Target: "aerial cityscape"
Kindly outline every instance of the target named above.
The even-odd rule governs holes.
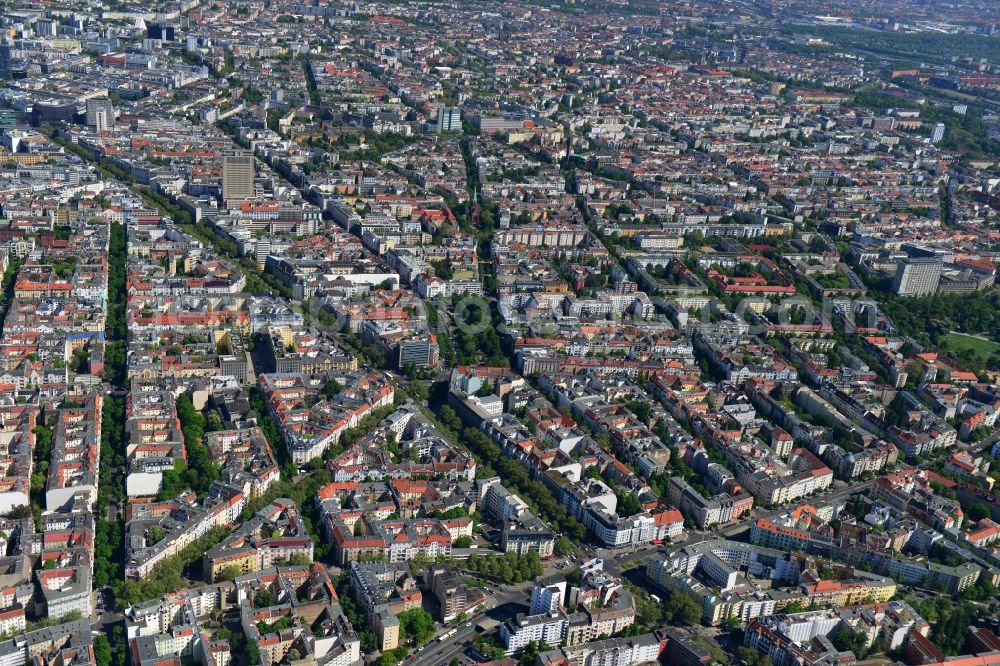
[[[1000,4],[995,0],[178,0],[5,0],[0,22],[0,666],[640,666],[1000,666]]]

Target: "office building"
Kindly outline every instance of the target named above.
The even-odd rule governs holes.
[[[86,101],[86,124],[100,132],[113,128],[115,120],[114,109],[112,102],[107,98],[91,98]]]
[[[251,153],[243,151],[239,151],[223,155],[223,175],[222,192],[224,201],[247,199],[253,197],[254,159]]]
[[[173,42],[175,39],[175,30],[174,26],[168,26],[156,24],[150,24],[148,27],[148,38],[156,40]]]
[[[48,37],[53,38],[57,36],[58,32],[58,23],[52,19],[39,19],[35,25],[35,30],[38,35],[42,37]]]
[[[0,79],[6,81],[13,78],[12,69],[12,57],[10,44],[5,40],[0,46]]]
[[[461,131],[462,125],[460,109],[456,107],[440,106],[437,110],[437,133],[457,131]]]
[[[897,267],[892,289],[894,293],[903,296],[921,296],[935,293],[938,287],[941,278],[942,262],[940,258],[924,257],[918,258],[910,257],[900,261]]]
[[[78,112],[77,103],[72,100],[65,100],[49,99],[33,103],[31,114],[31,121],[34,126],[38,126],[46,124],[58,124],[62,123],[69,124],[73,122]]]
[[[432,367],[436,365],[438,360],[438,345],[427,339],[415,339],[413,340],[401,340],[398,344],[398,368],[403,369],[408,363],[418,367]]]

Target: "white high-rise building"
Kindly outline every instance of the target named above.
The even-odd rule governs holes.
[[[520,613],[514,618],[508,620],[500,627],[500,636],[508,655],[521,652],[530,642],[540,642],[551,647],[557,646],[567,636],[569,624],[567,618],[563,613],[526,616]]]
[[[244,151],[239,151],[223,155],[223,169],[222,188],[223,200],[227,201],[234,200],[243,200],[251,198],[254,193],[254,159],[251,153]]]
[[[114,107],[109,98],[91,98],[86,101],[86,121],[87,125],[95,128],[99,131],[104,131],[113,128],[115,123]]]
[[[532,590],[530,610],[529,615],[551,614],[559,612],[562,608],[566,593],[566,581],[561,581],[550,585],[544,585],[536,584]]]
[[[940,281],[942,266],[942,260],[938,257],[911,257],[901,260],[897,267],[892,288],[893,292],[902,296],[919,296],[932,294],[936,292]]]

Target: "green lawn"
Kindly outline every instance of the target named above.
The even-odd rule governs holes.
[[[1000,344],[991,341],[960,333],[953,332],[944,337],[941,345],[943,350],[947,351],[958,352],[966,349],[970,350],[984,361],[990,357],[994,352],[1000,352]]]

